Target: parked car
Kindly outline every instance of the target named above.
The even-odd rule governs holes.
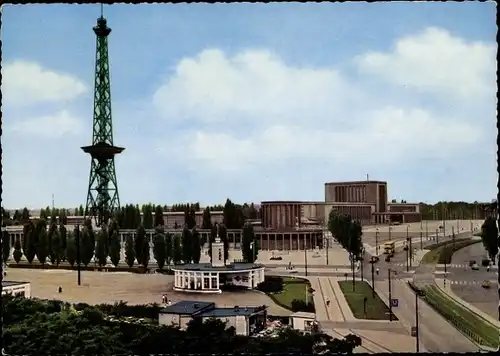
[[[477,264],[476,260],[469,260],[469,267],[471,267],[476,264]]]
[[[482,287],[485,288],[490,288],[490,282],[488,280],[484,280],[482,283]]]
[[[484,267],[486,267],[490,265],[490,259],[484,259],[481,261],[481,265]]]
[[[471,267],[472,270],[479,270],[479,267],[477,263],[475,265],[474,263]]]
[[[372,256],[370,259],[370,263],[377,263],[379,261],[379,257],[377,256]]]
[[[390,261],[391,256],[389,255],[388,254],[385,258],[386,263],[387,262],[391,262]]]

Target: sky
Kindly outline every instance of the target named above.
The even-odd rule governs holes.
[[[351,3],[183,4],[104,5],[104,14],[111,29],[109,48],[114,145],[127,148],[115,160],[121,205],[135,203],[169,204],[199,201],[202,205],[224,203],[227,197],[238,203],[271,200],[324,200],[324,182],[370,179],[388,181],[388,198],[415,202],[460,201],[489,201],[496,197],[496,67],[496,4],[475,2],[415,3]],[[86,202],[91,159],[79,147],[91,144],[96,39],[92,29],[100,13],[100,5],[3,5],[2,10],[2,77],[3,147],[2,205],[7,208],[39,208],[50,205],[71,208]]]

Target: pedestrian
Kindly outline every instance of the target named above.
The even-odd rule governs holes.
[[[329,307],[330,303],[330,301],[327,297],[326,302],[327,307]]]
[[[490,270],[490,266],[488,265],[486,269],[488,273]]]
[[[379,275],[379,269],[377,266],[376,270],[376,274]]]

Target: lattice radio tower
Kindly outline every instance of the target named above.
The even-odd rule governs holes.
[[[114,160],[115,155],[120,154],[125,148],[113,146],[111,99],[108,50],[108,37],[111,31],[103,14],[101,4],[101,15],[97,20],[97,25],[92,29],[96,35],[96,56],[94,102],[92,145],[80,148],[85,152],[91,155],[91,165],[85,213],[85,217],[94,220],[98,227],[107,222],[114,212],[120,205]]]

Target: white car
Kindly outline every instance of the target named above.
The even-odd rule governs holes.
[[[472,270],[479,270],[479,268],[478,264],[473,264],[471,267]]]

